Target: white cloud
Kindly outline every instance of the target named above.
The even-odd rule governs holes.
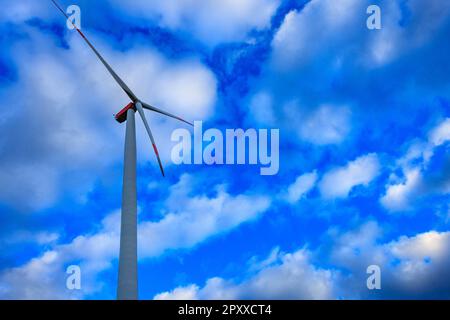
[[[172,194],[168,199],[168,207],[170,211],[158,222],[144,222],[139,225],[139,233],[140,249],[143,257],[156,256],[169,249],[189,248],[212,236],[232,229],[244,222],[255,219],[270,206],[270,201],[269,197],[245,195],[232,196],[225,191],[223,186],[218,186],[216,196],[211,198],[204,196],[188,196],[192,189],[193,180],[191,176],[183,175],[180,180],[179,185],[175,185],[172,189]]]
[[[450,249],[450,232],[429,231],[412,236],[401,236],[397,240],[381,243],[382,229],[375,221],[368,221],[355,229],[342,233],[331,230],[329,234],[332,245],[329,252],[322,247],[317,253],[302,249],[289,253],[280,253],[277,248],[272,251],[267,259],[268,263],[252,269],[253,275],[239,282],[216,277],[209,278],[203,287],[193,284],[156,295],[154,299],[182,299],[186,297],[190,299],[358,299],[378,298],[399,299],[433,297],[448,298],[450,294],[450,285],[446,280],[450,275],[449,271],[450,259],[448,253]],[[368,290],[366,284],[367,277],[366,270],[368,266],[374,264],[381,267],[382,289],[376,292]],[[311,257],[319,252],[328,254],[330,268],[321,268],[313,264]]]
[[[154,300],[193,300],[197,299],[198,290],[199,290],[198,286],[194,285],[189,285],[191,286],[175,288],[174,291],[161,293],[155,296]]]
[[[118,254],[118,232],[117,228],[110,229],[112,219],[118,220],[119,212],[115,212],[103,220],[100,230],[97,234],[77,237],[71,243],[59,245],[19,267],[3,270],[0,274],[0,298],[5,299],[79,299],[100,289],[102,284],[97,283],[95,278],[98,273],[110,267],[111,259]],[[71,291],[66,288],[66,267],[72,263],[79,265],[82,272],[82,291]]]
[[[366,8],[374,2],[369,0],[342,0],[338,2],[331,0],[309,1],[301,11],[294,10],[288,13],[274,38],[272,45],[273,49],[274,65],[281,70],[288,70],[293,67],[302,67],[319,57],[327,57],[327,63],[344,59],[355,59],[355,51],[357,50],[362,53],[356,62],[364,67],[370,68],[388,63],[415,49],[434,36],[436,30],[443,24],[450,11],[450,4],[437,0],[432,0],[425,3],[420,0],[408,1],[407,7],[410,23],[405,27],[398,22],[405,18],[399,1],[382,0],[377,3],[381,9],[382,29],[371,33],[366,27]],[[327,56],[326,51],[332,52],[332,56]]]
[[[402,237],[397,241],[385,245],[385,250],[395,259],[401,262],[390,270],[392,279],[392,289],[406,295],[420,295],[424,296],[440,294],[448,299],[450,296],[450,286],[447,280],[450,275],[449,269],[450,259],[450,232],[441,232],[432,231],[420,234],[413,237]]]
[[[447,118],[444,120],[429,132],[429,141],[435,146],[439,146],[449,141],[450,141],[450,118]]]
[[[262,30],[270,27],[271,18],[274,14],[280,2],[279,0],[227,0],[223,1],[205,0],[188,0],[154,1],[137,0],[130,4],[126,4],[122,1],[115,0],[114,4],[131,15],[142,18],[159,21],[160,25],[170,29],[184,32],[188,32],[198,39],[209,45],[215,45],[219,43],[226,42],[241,41],[246,40],[248,33],[253,30]]]
[[[276,34],[272,43],[274,62],[277,68],[284,69],[306,65],[310,61],[316,58],[320,55],[323,48],[341,42],[354,32],[353,24],[358,20],[358,16],[364,17],[364,15],[357,15],[358,11],[364,13],[365,11],[363,1],[355,0],[345,0],[341,1],[337,4],[335,0],[324,0],[320,1],[309,1],[301,11],[294,10],[288,13]]]
[[[420,171],[416,169],[405,173],[406,181],[403,183],[391,185],[388,186],[385,194],[380,200],[383,206],[391,211],[403,211],[409,209],[411,200],[415,197],[415,195],[417,188],[421,183],[421,176]]]
[[[408,149],[404,156],[397,160],[397,165],[401,167],[405,170],[409,170],[414,169],[415,165],[418,161],[423,163],[425,167],[433,155],[433,147],[429,142],[419,140],[412,143]]]
[[[309,142],[319,145],[336,144],[341,142],[346,137],[350,130],[351,113],[348,107],[338,107],[327,105],[325,105],[320,107],[311,114],[301,119],[298,125],[298,132],[301,138]]]
[[[388,244],[389,249],[393,255],[402,259],[418,260],[422,260],[426,257],[433,259],[439,259],[447,255],[450,251],[448,250],[450,245],[450,232],[445,232],[441,233],[434,231],[430,231],[410,238],[403,236],[398,241]]]
[[[283,254],[284,253],[280,252],[280,247],[275,247],[266,258],[261,261],[260,262],[257,256],[253,256],[248,262],[249,266],[249,272],[254,272],[262,270],[268,267],[277,263]]]
[[[307,142],[315,145],[322,146],[342,143],[351,131],[351,119],[352,113],[350,107],[330,104],[322,104],[317,107],[310,107],[300,103],[297,99],[292,99],[285,103],[281,109],[277,123],[290,131],[299,138],[298,140],[302,142]]]
[[[334,271],[317,268],[310,263],[310,253],[306,250],[302,249],[292,253],[279,254],[276,262],[264,268],[248,279],[240,283],[235,283],[229,280],[225,280],[221,278],[210,278],[204,287],[200,288],[196,285],[192,285],[185,287],[179,287],[170,292],[166,292],[156,295],[154,299],[176,300],[187,295],[192,299],[224,299],[228,300],[235,299],[333,299],[334,293],[334,281],[337,275]]]
[[[342,296],[346,298],[367,298],[374,294],[379,298],[393,298],[397,299],[433,297],[449,298],[450,294],[450,285],[446,280],[450,275],[449,271],[450,259],[450,232],[429,231],[412,236],[403,236],[398,239],[385,243],[379,243],[378,239],[381,237],[381,228],[376,222],[370,221],[356,229],[334,237],[335,244],[331,254],[333,265],[345,267],[353,276],[343,280],[341,288],[343,288]],[[371,292],[367,290],[365,269],[372,264],[380,265],[382,280],[382,290],[376,293]]]
[[[33,232],[25,230],[21,230],[15,232],[11,235],[2,239],[2,241],[8,245],[18,243],[30,242],[31,243],[36,243],[40,245],[46,245],[54,243],[59,239],[60,235],[54,231],[53,233],[44,231],[38,232]]]
[[[343,233],[338,233],[332,228],[329,233],[333,241],[330,257],[333,263],[341,267],[344,267],[350,270],[365,270],[368,265],[367,263],[380,265],[385,262],[384,254],[377,248],[376,241],[381,238],[383,229],[374,221],[368,221],[357,228]]]
[[[437,177],[435,176],[427,175],[429,162],[433,156],[436,149],[450,141],[450,119],[448,118],[443,120],[430,130],[428,134],[428,140],[415,140],[410,146],[404,156],[397,160],[397,165],[402,171],[404,176],[403,181],[399,182],[395,180],[386,185],[386,192],[380,199],[381,204],[389,211],[394,212],[408,211],[414,208],[413,203],[420,197],[432,193],[438,193],[445,194],[450,192],[450,185],[448,182],[447,173],[444,166]]]
[[[436,31],[445,23],[450,13],[450,3],[437,0],[432,0],[425,2],[418,0],[412,0],[408,1],[407,8],[410,22],[406,28],[401,26],[398,22],[402,17],[400,11],[400,6],[399,2],[394,3],[393,1],[385,0],[383,5],[387,8],[383,10],[384,19],[384,23],[387,27],[380,36],[386,43],[395,44],[395,48],[392,49],[389,56],[385,57],[381,62],[389,61],[399,57],[404,53],[408,53],[426,43],[431,38],[436,35]],[[373,54],[376,55],[377,45],[373,49]]]
[[[315,185],[318,177],[316,171],[304,174],[298,177],[295,182],[288,187],[287,193],[285,197],[287,201],[291,203],[295,203],[308,193]]]
[[[17,1],[4,1],[2,4],[2,9],[0,12],[0,17],[2,21],[6,21],[15,23],[19,23],[27,20],[33,17],[40,17],[44,19],[48,19],[53,13],[45,3],[41,1],[29,0],[24,0],[19,2]],[[48,5],[52,5],[51,3]]]
[[[362,156],[348,163],[346,166],[333,169],[324,175],[319,184],[319,188],[323,197],[328,198],[340,198],[347,197],[351,190],[355,187],[361,185],[366,186],[379,174],[380,168],[380,164],[376,154],[367,154],[369,155]]]

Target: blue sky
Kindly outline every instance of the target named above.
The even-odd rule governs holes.
[[[180,124],[149,113],[168,176],[162,180],[142,125],[138,122],[139,288],[141,299],[213,299],[217,298],[324,299],[450,298],[450,155],[450,61],[450,3],[436,0],[398,0],[392,1],[340,0],[290,1],[273,0],[207,1],[102,1],[60,1],[64,8],[74,3],[81,7],[82,29],[121,76],[143,100],[193,120],[202,120],[204,128],[263,128],[280,130],[280,170],[276,176],[260,176],[258,165],[175,166],[170,162],[171,134]],[[112,115],[129,102],[79,36],[65,27],[65,21],[49,1],[25,0],[20,2],[5,0],[0,15],[0,133],[0,248],[0,299],[114,299],[116,290],[124,126],[116,123]],[[70,264],[82,267],[82,290],[69,291],[66,287],[66,269]],[[381,6],[382,30],[368,30],[366,8],[373,3]],[[368,290],[366,268],[371,265],[381,266],[382,290]]]

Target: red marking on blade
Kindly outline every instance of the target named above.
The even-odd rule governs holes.
[[[154,151],[157,156],[159,157],[159,154],[157,148],[155,144],[153,144]]]
[[[161,162],[157,148],[155,144],[152,144],[154,149],[154,151],[157,157],[158,162],[161,172],[163,176],[164,178],[165,176],[165,174],[164,169]]]
[[[76,30],[78,31],[78,32],[83,38],[84,39],[86,40],[87,39],[83,33],[81,32],[82,31],[77,28],[76,27],[75,25]]]

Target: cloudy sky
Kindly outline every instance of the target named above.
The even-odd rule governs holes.
[[[80,5],[82,29],[126,82],[145,101],[193,120],[202,120],[204,128],[263,128],[280,130],[280,167],[277,176],[260,176],[259,166],[173,165],[170,160],[171,134],[180,124],[153,114],[147,115],[160,148],[168,177],[162,180],[142,125],[138,121],[139,290],[141,299],[253,299],[327,299],[450,298],[450,42],[450,2],[438,0],[179,0],[169,1],[60,1],[63,6]],[[65,27],[65,21],[48,0],[3,0],[0,21],[0,299],[114,299],[116,291],[120,217],[124,128],[111,116],[130,102],[79,36]],[[66,289],[66,268],[72,264],[82,267],[82,290]],[[382,30],[369,30],[366,26],[368,5],[379,4],[382,15]],[[382,290],[368,290],[366,268],[378,264],[382,277]]]

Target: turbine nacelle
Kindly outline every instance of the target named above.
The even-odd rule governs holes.
[[[164,170],[162,164],[156,144],[156,143],[151,130],[144,113],[144,108],[151,111],[173,118],[190,125],[193,126],[193,124],[181,118],[142,102],[136,99],[136,102],[131,102],[114,116],[117,122],[122,123],[127,120],[127,116],[128,110],[132,109],[135,113],[137,111],[142,121],[151,141],[153,149],[157,159],[162,175],[165,176]]]
[[[116,114],[114,116],[116,121],[120,123],[122,123],[126,121],[127,117],[127,112],[129,109],[133,109],[136,110],[135,107],[134,103],[130,102],[132,103],[130,103]]]

